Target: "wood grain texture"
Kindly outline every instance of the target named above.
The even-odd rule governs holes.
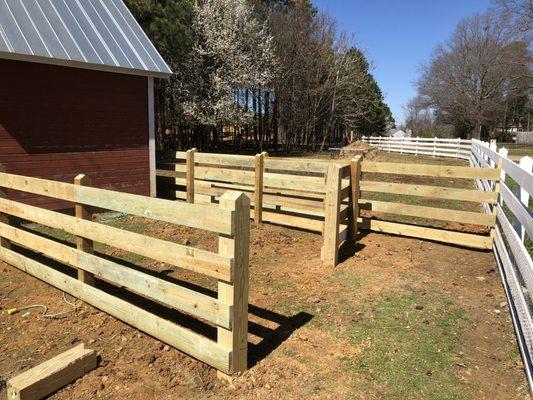
[[[93,254],[93,242],[89,239],[78,236],[76,238],[76,246],[78,250],[88,253]],[[88,207],[87,207],[82,204],[75,204],[75,217],[86,220],[92,221],[92,215]],[[90,273],[82,269],[78,269],[77,273],[78,275],[78,279],[83,282],[94,286],[94,276]],[[81,174],[74,179],[74,185],[91,186],[91,179],[87,175]]]
[[[209,339],[177,325],[128,302],[64,274],[32,259],[8,249],[0,248],[0,259],[25,272],[81,300],[134,327],[139,329],[156,338],[224,372],[229,372],[231,352]]]
[[[6,225],[0,223],[0,227],[6,236],[15,243],[52,258],[62,263],[86,272],[112,283],[118,286],[127,288],[137,293],[171,307],[230,329],[231,325],[230,314],[230,307],[226,306],[213,297],[200,293],[182,286],[124,266],[120,264],[71,247],[26,231]]]
[[[85,349],[84,343],[60,354],[53,358],[44,362],[13,378],[8,381],[7,396],[8,400],[39,400],[53,393],[97,367],[97,358],[95,350]]]
[[[247,369],[248,341],[248,308],[249,286],[249,251],[250,229],[250,208],[249,199],[240,192],[228,192],[221,197],[220,208],[234,212],[235,233],[233,236],[219,235],[219,253],[224,256],[233,258],[235,262],[234,269],[234,280],[232,284],[219,280],[218,285],[218,300],[222,303],[232,307],[232,329],[229,330],[218,326],[217,341],[220,346],[232,352],[229,371],[230,374]]]
[[[80,236],[124,250],[212,277],[231,281],[233,260],[212,252],[142,235],[90,221],[83,220],[60,213],[39,208],[0,198],[0,212],[5,213],[50,227],[63,230],[74,235]]]

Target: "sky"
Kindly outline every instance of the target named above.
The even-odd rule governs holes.
[[[336,19],[341,29],[355,35],[355,44],[363,50],[374,67],[373,73],[381,89],[398,125],[404,121],[403,107],[416,93],[414,83],[418,76],[420,65],[429,60],[433,50],[437,45],[450,37],[457,23],[463,18],[478,12],[485,12],[492,4],[490,0],[313,0],[313,4]]]

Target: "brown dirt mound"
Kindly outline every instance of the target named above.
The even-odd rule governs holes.
[[[378,148],[370,145],[368,143],[361,141],[356,141],[342,148],[340,153],[339,158],[351,158],[357,155],[362,155],[366,159],[371,159],[375,157],[378,152]]]

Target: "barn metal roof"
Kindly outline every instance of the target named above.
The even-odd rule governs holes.
[[[13,59],[133,74],[161,77],[167,77],[173,73],[146,35],[122,0],[0,0],[0,58]]]

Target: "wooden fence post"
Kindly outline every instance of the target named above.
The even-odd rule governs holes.
[[[228,191],[221,196],[220,203],[220,209],[234,211],[233,222],[234,232],[232,236],[219,234],[219,255],[234,258],[232,282],[218,281],[218,301],[231,307],[231,317],[232,325],[230,330],[221,327],[217,327],[217,340],[219,345],[231,351],[229,374],[247,369],[248,331],[248,303],[249,281],[249,250],[250,228],[250,199],[241,192]],[[218,377],[228,379],[227,375],[219,371]]]
[[[76,243],[77,249],[87,253],[93,254],[93,241],[82,237],[76,236]],[[89,207],[81,204],[75,204],[75,214],[76,218],[92,221],[92,214],[89,209]],[[94,275],[90,273],[80,269],[78,269],[77,271],[78,279],[82,282],[94,286]],[[74,185],[85,186],[91,186],[91,180],[89,176],[82,174],[80,174],[74,178]]]
[[[497,180],[493,181],[493,189],[495,193],[497,193],[498,198],[496,199],[499,199],[500,195],[499,196],[500,190],[500,181],[501,173]],[[503,162],[503,158],[500,158],[496,164],[496,168],[502,170]],[[492,215],[496,216],[497,214],[498,204],[493,204],[492,207]],[[490,230],[490,236],[494,241],[495,233],[495,228],[493,225]]]
[[[321,250],[321,260],[328,265],[336,266],[338,262],[339,232],[340,213],[341,193],[341,169],[339,165],[333,164],[328,167],[326,179],[325,214],[323,238],[323,246]]]
[[[350,163],[350,181],[351,193],[350,197],[351,207],[349,214],[349,237],[356,243],[358,232],[358,224],[359,210],[360,188],[361,164],[362,160],[362,156],[358,155],[353,158]]]
[[[195,192],[194,187],[194,181],[195,179],[194,172],[195,156],[196,148],[194,148],[186,151],[186,199],[187,203],[194,203]]]
[[[9,240],[5,238],[0,236],[0,247],[5,247],[3,248],[11,249],[11,244]],[[10,218],[8,214],[6,214],[0,213],[0,222],[9,225],[10,223]],[[0,186],[0,198],[7,198],[7,194],[6,189]],[[5,166],[1,165],[0,166],[0,172],[6,172]]]
[[[264,163],[265,155],[268,153],[263,152],[255,156],[255,176],[254,199],[254,222],[261,224],[262,222],[263,198],[263,185]]]

